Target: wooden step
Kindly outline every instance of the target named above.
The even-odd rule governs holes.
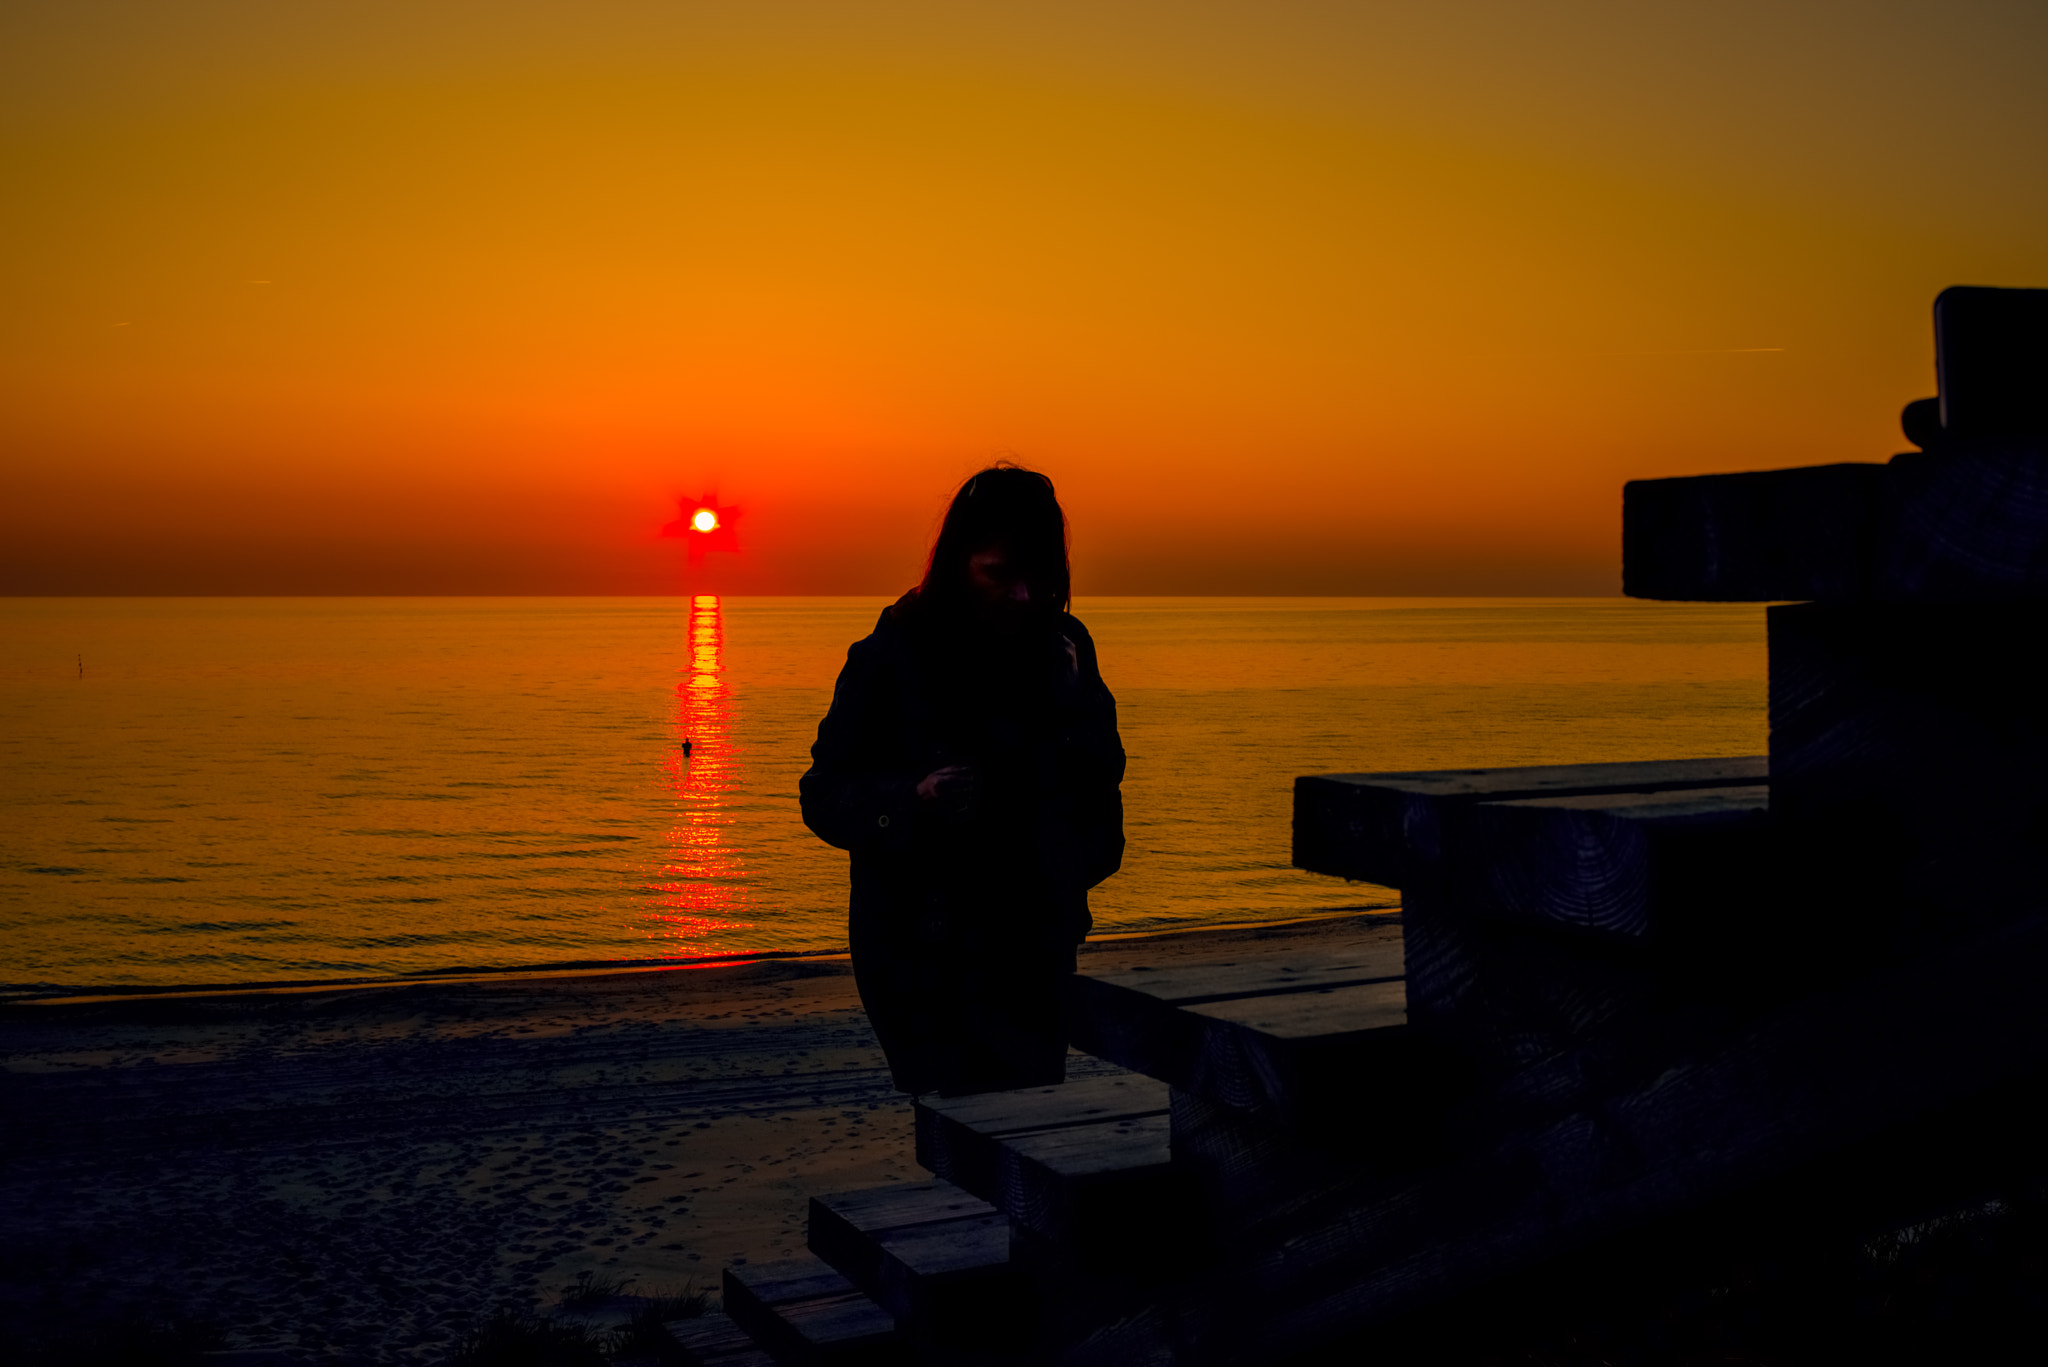
[[[881,1367],[901,1361],[905,1350],[894,1318],[840,1272],[812,1256],[782,1262],[726,1268],[722,1276],[723,1302],[726,1315],[786,1367]]]
[[[1920,602],[2048,598],[2048,413],[2042,385],[2048,290],[1950,287],[1935,302],[1935,344],[1941,396],[1908,405],[1902,419],[1906,437],[1925,450],[1902,453],[1885,465],[1849,464],[1630,482],[1623,494],[1623,581],[1626,594],[1644,598],[1725,601]]]
[[[1769,785],[1755,785],[1482,802],[1472,808],[1465,838],[1447,875],[1450,891],[1482,914],[1514,922],[1628,943],[1668,940],[1696,942],[1771,882],[1773,851]]]
[[[1189,1187],[1172,1162],[1166,1084],[1138,1074],[1122,1072],[1077,1079],[1054,1086],[917,1101],[915,1111],[917,1158],[929,1170],[997,1205],[1011,1220],[1056,1244],[1134,1250],[1167,1238],[1183,1238],[1190,1226]]]
[[[2048,436],[2048,388],[2042,381],[2048,373],[2048,289],[1950,286],[1937,295],[1934,305],[1936,367],[1940,390],[1938,413],[1941,429],[1950,436]]]
[[[1414,1029],[1455,1057],[1468,1085],[1487,1085],[1572,1049],[1605,1032],[1622,1029],[1671,1000],[1713,995],[1718,984],[1722,998],[1747,1002],[1757,995],[1757,971],[1775,963],[1770,955],[1754,952],[1754,927],[1768,916],[1744,915],[1749,932],[1731,934],[1723,946],[1722,962],[1747,945],[1752,951],[1741,975],[1715,976],[1711,964],[1672,963],[1638,947],[1584,940],[1481,917],[1450,898],[1420,891],[1403,895],[1408,947],[1408,1009]]]
[[[1935,450],[1904,452],[1883,465],[1837,465],[1629,482],[1623,498],[1623,587],[1630,597],[1694,601],[1936,602],[2048,599],[2048,558],[2040,551],[2048,519],[2048,436],[2037,435],[1950,441]]]
[[[675,1344],[684,1367],[774,1367],[776,1359],[758,1345],[746,1331],[726,1314],[710,1310],[701,1316],[668,1322],[662,1327]]]
[[[1429,1049],[1408,1028],[1400,937],[1390,930],[1368,933],[1352,950],[1253,958],[1184,973],[1137,969],[1102,975],[1076,975],[1068,989],[1069,1037],[1074,1046],[1221,1105],[1251,1112],[1315,1142],[1371,1141],[1374,1135],[1402,1132],[1427,1109],[1438,1088]]]
[[[1010,1223],[993,1205],[942,1179],[810,1198],[808,1222],[808,1247],[896,1317],[899,1325],[922,1340],[950,1344],[1018,1340],[1028,1333],[1023,1321],[1025,1302],[1010,1263]]]
[[[1771,923],[1776,836],[1767,812],[1766,757],[1412,773],[1328,775],[1296,780],[1297,863],[1318,871],[1375,877],[1402,887],[1407,1007],[1415,1028],[1484,1073],[1509,1072],[1555,1054],[1601,1029],[1618,1028],[1668,993],[1762,991],[1782,970],[1777,956],[1755,953],[1749,922]],[[1558,930],[1611,941],[1617,948],[1544,942]]]
[[[1891,491],[1889,471],[1882,463],[1851,463],[1798,468],[1628,482],[1623,491],[1623,592],[1631,597],[1662,600],[1757,602],[1868,597]]]
[[[1455,821],[1477,803],[1719,788],[1768,782],[1768,757],[1749,757],[1512,768],[1314,775],[1295,779],[1292,862],[1303,869],[1407,890],[1418,877],[1430,877],[1441,864]]]
[[[1976,1131],[1942,1113],[2006,1089],[2035,1113],[2048,1062],[2048,998],[2038,988],[2048,964],[2048,915],[2036,915],[1934,956],[1826,989],[1757,1017],[1709,1027],[1615,1033],[1526,1074],[1516,1108],[1499,1111],[1491,1135],[1473,1133],[1443,1164],[1390,1175],[1362,1167],[1354,1184],[1326,1191],[1243,1238],[1222,1242],[1215,1265],[1059,1347],[1059,1362],[1116,1367],[1149,1360],[1193,1364],[1283,1361],[1431,1300],[1439,1300],[1588,1242],[1683,1212],[1707,1209],[1768,1179],[1805,1176],[1781,1189],[1790,1200],[1856,1145],[1882,1144],[1890,1157],[1858,1173],[1865,1194],[1924,1166],[1928,1134],[1965,1138]],[[1888,1137],[1924,1123],[1915,1143],[1889,1144]]]

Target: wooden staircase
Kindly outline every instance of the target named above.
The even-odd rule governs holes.
[[[1189,1230],[1196,1199],[1188,1171],[1171,1161],[1167,1085],[1136,1074],[1113,1070],[1057,1086],[919,1102],[916,1108],[916,1152],[935,1180],[811,1198],[807,1231],[808,1259],[727,1269],[723,1275],[725,1312],[668,1326],[683,1362],[708,1364],[994,1363],[1032,1360],[1043,1343],[1045,1327],[1069,1317],[1048,1289],[1066,1278],[1101,1282],[1103,1269],[1142,1247],[1160,1262],[1182,1258],[1186,1249],[1165,1247],[1170,1231]]]
[[[1625,582],[1638,597],[1817,600],[1770,610],[1772,752],[1769,756],[1420,773],[1327,774],[1296,780],[1293,860],[1302,869],[1401,888],[1399,925],[1366,917],[1342,949],[1248,954],[1230,963],[1076,976],[1067,1003],[1070,1042],[1121,1069],[1046,1088],[918,1103],[916,1155],[936,1180],[814,1199],[806,1263],[726,1272],[726,1315],[671,1327],[687,1363],[1281,1363],[1544,1260],[1764,1193],[1783,1220],[1856,1221],[1969,1189],[1996,1163],[2048,1141],[2037,1100],[2048,1084],[2048,724],[2031,652],[2048,633],[2048,459],[2041,435],[1956,435],[1889,465],[1636,483],[1626,496]],[[2017,292],[1999,303],[2048,321],[2048,291]]]
[[[2021,918],[1932,962],[1896,963],[1812,990],[1789,990],[1775,977],[1704,994],[1694,971],[1665,973],[1655,949],[1557,933],[1535,966],[1490,934],[1529,936],[1529,927],[1459,908],[1431,966],[1441,1009],[1482,1023],[1436,1036],[1418,1028],[1406,1005],[1413,980],[1384,973],[1412,956],[1417,927],[1363,926],[1349,952],[1247,956],[1232,964],[1078,977],[1071,993],[1072,1038],[1130,1069],[1022,1091],[919,1102],[916,1153],[936,1180],[813,1199],[807,1264],[727,1271],[726,1312],[778,1363],[1274,1363],[1568,1249],[1697,1209],[1766,1180],[1824,1173],[1850,1152],[1867,1181],[1929,1163],[1927,1119],[2048,1068],[2048,1006],[2035,986],[2048,962],[2048,917]],[[675,1326],[686,1362],[756,1362],[700,1322]],[[2006,1131],[2027,1123],[2018,1102],[1995,1122]]]

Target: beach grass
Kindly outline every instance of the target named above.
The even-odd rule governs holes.
[[[452,1367],[605,1367],[611,1360],[612,1332],[585,1323],[529,1311],[502,1309],[493,1314],[466,1337],[450,1359]]]

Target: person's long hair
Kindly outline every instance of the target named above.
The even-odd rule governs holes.
[[[1004,460],[969,477],[954,496],[935,539],[921,583],[903,598],[900,605],[924,611],[953,609],[972,599],[968,560],[976,553],[999,544],[1008,550],[1029,587],[1033,607],[1050,615],[1066,612],[1071,602],[1071,582],[1067,523],[1050,478]]]

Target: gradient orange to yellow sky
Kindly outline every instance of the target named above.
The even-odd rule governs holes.
[[[2036,0],[1436,3],[688,0],[12,0],[0,26],[0,591],[14,593],[894,592],[912,579],[944,494],[977,464],[1006,453],[1053,475],[1074,520],[1077,590],[1084,593],[1606,593],[1618,591],[1619,486],[1632,477],[1888,457],[1904,402],[1933,392],[1929,303],[1949,283],[2048,286],[2048,9]],[[689,577],[681,546],[656,534],[700,490],[742,507],[741,551]]]

